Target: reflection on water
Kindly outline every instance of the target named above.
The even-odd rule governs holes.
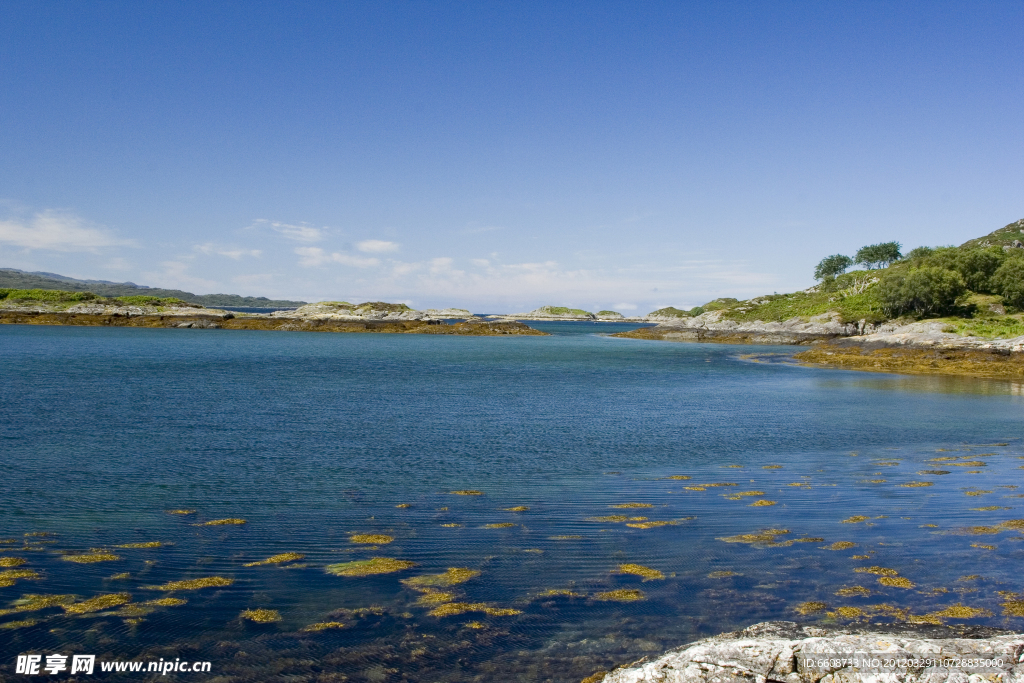
[[[1015,628],[1024,614],[1024,592],[1017,575],[1024,548],[1024,488],[1018,488],[1024,460],[1017,400],[997,391],[956,390],[923,377],[877,376],[740,362],[723,347],[649,344],[584,335],[524,340],[433,340],[259,333],[124,335],[125,330],[76,331],[0,331],[11,353],[0,384],[5,414],[0,432],[9,474],[0,485],[0,658],[28,652],[97,654],[106,658],[211,660],[214,675],[237,680],[289,677],[297,681],[579,680],[593,673],[717,632],[772,618],[837,625],[865,621],[984,624]]]

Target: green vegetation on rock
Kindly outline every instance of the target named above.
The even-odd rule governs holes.
[[[931,319],[945,322],[947,331],[988,338],[1006,338],[1024,335],[1024,222],[1024,218],[981,238],[969,241],[958,247],[918,247],[901,256],[899,243],[894,241],[865,246],[858,251],[854,259],[838,254],[824,258],[813,272],[820,284],[805,291],[762,296],[745,301],[722,297],[689,311],[668,307],[650,313],[651,317],[688,318],[709,311],[719,311],[719,319],[740,322],[782,322],[795,318],[803,320],[833,320],[843,323],[880,323],[899,318],[906,320]],[[866,270],[844,271],[854,262],[869,266]]]
[[[22,289],[0,288],[0,300],[15,303],[30,303],[35,302],[51,304],[66,304],[71,305],[88,302],[103,305],[153,306],[162,307],[202,307],[198,304],[189,303],[177,298],[169,297],[165,298],[147,295],[122,296],[111,298],[105,298],[89,292],[41,289]]]
[[[541,314],[558,315],[587,316],[591,316],[592,314],[585,310],[556,306],[541,306],[536,312]]]

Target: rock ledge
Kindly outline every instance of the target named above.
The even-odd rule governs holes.
[[[715,636],[672,651],[652,661],[642,661],[607,674],[602,680],[606,683],[919,683],[1024,683],[1024,635],[990,628],[948,627],[878,626],[868,630],[847,630],[801,627],[792,622],[764,622],[740,631]],[[836,658],[847,659],[856,656],[859,664],[835,662]],[[866,657],[882,666],[863,666]]]

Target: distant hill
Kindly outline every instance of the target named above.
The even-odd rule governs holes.
[[[109,297],[144,295],[165,298],[175,298],[209,307],[297,307],[308,303],[303,301],[273,300],[263,297],[245,297],[233,294],[214,294],[200,295],[180,290],[153,288],[128,282],[119,283],[101,280],[82,280],[46,272],[26,272],[18,269],[0,268],[0,288],[57,290],[91,292],[100,296]]]
[[[961,245],[961,248],[1000,246],[1012,246],[1015,241],[1019,243],[1024,242],[1024,219],[1020,219],[1001,228],[985,236],[970,240]]]

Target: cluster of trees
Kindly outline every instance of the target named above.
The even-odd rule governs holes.
[[[861,247],[853,258],[840,254],[831,255],[823,259],[815,268],[814,277],[819,280],[833,279],[855,264],[862,265],[869,269],[884,268],[898,261],[903,258],[900,252],[901,245],[895,241]]]
[[[815,279],[832,281],[856,263],[871,269],[886,268],[879,276],[878,284],[869,291],[888,315],[896,316],[907,314],[928,315],[942,315],[953,311],[959,298],[969,291],[1001,296],[1005,305],[1024,310],[1024,249],[1004,249],[998,246],[969,248],[945,247],[936,248],[920,247],[903,256],[896,241],[862,247],[853,258],[839,254],[826,257],[815,268]]]

